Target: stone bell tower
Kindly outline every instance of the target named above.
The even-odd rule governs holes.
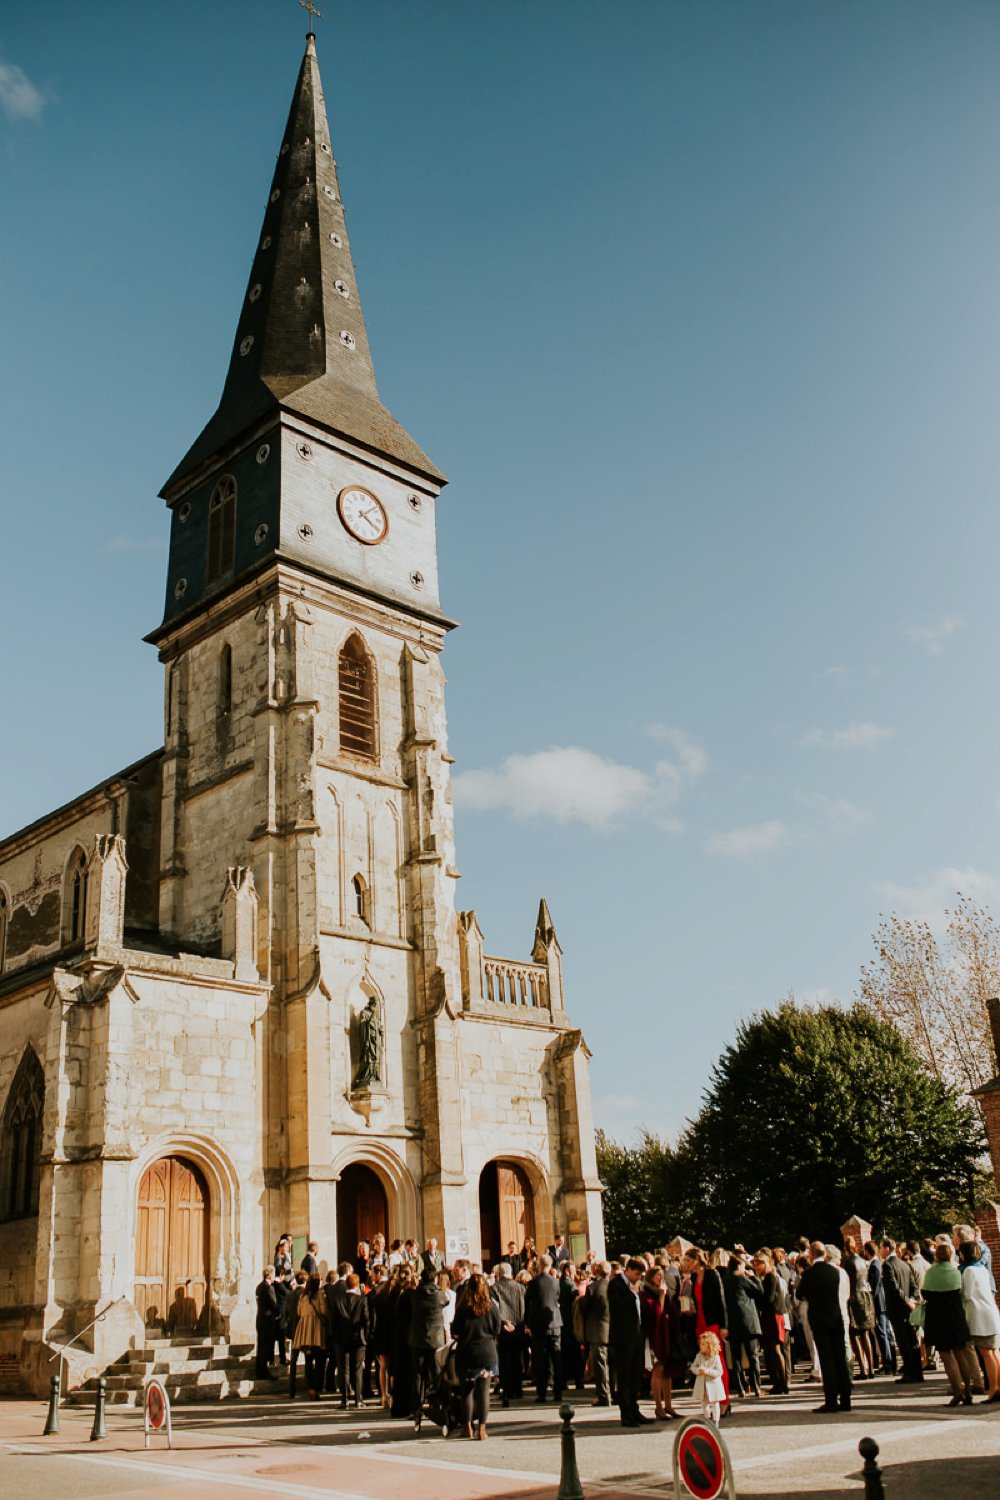
[[[270,1244],[284,1228],[319,1239],[331,1258],[362,1234],[431,1234],[477,1248],[478,1169],[470,1176],[463,1148],[462,969],[441,649],[451,625],[439,602],[435,523],[443,476],[380,402],[360,300],[316,54],[310,34],[278,152],[219,407],[161,491],[172,515],[165,616],[153,636],[166,670],[159,910],[161,931],[187,950],[230,951],[245,871],[257,896],[256,967],[270,985],[260,1127]],[[537,994],[560,995],[545,1024],[565,1032],[559,951],[547,909],[536,940]],[[587,1164],[571,1172],[578,1202],[599,1203],[591,1140]],[[565,1095],[566,1047],[548,1060],[551,1099]],[[568,1102],[565,1128],[576,1131],[579,1111]],[[224,932],[219,890],[228,891]]]

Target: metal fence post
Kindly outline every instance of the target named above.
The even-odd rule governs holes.
[[[60,1376],[58,1373],[50,1378],[50,1395],[46,1422],[43,1432],[45,1436],[60,1434],[59,1408],[61,1393],[61,1383]]]
[[[868,1436],[859,1442],[859,1452],[863,1460],[863,1473],[865,1489],[865,1500],[885,1500],[885,1492],[882,1480],[882,1473],[877,1461],[879,1450],[877,1442]]]
[[[90,1440],[94,1441],[107,1438],[107,1431],[105,1421],[105,1400],[106,1380],[102,1376],[97,1382],[93,1427],[90,1436]]]
[[[575,1432],[572,1425],[574,1409],[567,1401],[559,1407],[559,1415],[563,1423],[561,1431],[561,1459],[560,1482],[556,1500],[585,1500],[577,1467],[575,1445]]]

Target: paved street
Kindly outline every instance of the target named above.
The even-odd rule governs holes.
[[[0,1494],[39,1495],[48,1500],[132,1500],[162,1492],[170,1500],[203,1500],[210,1488],[223,1500],[293,1497],[317,1500],[555,1500],[560,1462],[556,1409],[532,1404],[494,1414],[487,1443],[413,1434],[410,1424],[390,1421],[374,1408],[360,1414],[278,1398],[175,1408],[174,1450],[168,1453],[164,1438],[144,1452],[141,1414],[109,1407],[107,1441],[90,1444],[90,1411],[65,1409],[59,1438],[43,1439],[44,1403],[17,1401],[0,1402]],[[863,1390],[851,1415],[824,1418],[810,1412],[818,1399],[816,1386],[797,1386],[793,1397],[740,1403],[723,1428],[733,1461],[739,1497],[823,1500],[862,1494],[857,1443],[866,1434],[879,1441],[888,1500],[984,1500],[1000,1491],[1000,1404],[947,1411],[944,1378],[937,1375],[917,1392],[884,1379]],[[636,1432],[623,1432],[614,1415],[582,1403],[577,1412],[579,1468],[585,1494],[613,1500],[620,1496],[669,1496],[673,1431],[661,1425]],[[685,1414],[694,1414],[689,1398],[681,1398]]]

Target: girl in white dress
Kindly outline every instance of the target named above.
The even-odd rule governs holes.
[[[719,1425],[721,1404],[725,1399],[720,1340],[714,1332],[706,1331],[701,1336],[699,1342],[700,1351],[690,1368],[696,1376],[694,1395],[706,1419]]]

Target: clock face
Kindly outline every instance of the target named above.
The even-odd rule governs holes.
[[[388,517],[382,504],[372,493],[360,487],[350,486],[341,491],[338,497],[338,511],[345,527],[357,540],[367,545],[375,545],[384,540],[388,533]]]

